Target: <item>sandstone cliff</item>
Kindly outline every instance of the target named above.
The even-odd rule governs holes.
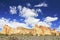
[[[56,29],[52,30],[50,28],[40,25],[41,26],[35,25],[36,26],[31,29],[24,28],[22,27],[12,28],[7,25],[6,24],[3,28],[2,32],[0,33],[5,34],[9,34],[7,35],[16,34],[23,34],[23,35],[27,34],[36,35],[40,36],[41,35],[59,35],[60,33],[60,32],[57,32]]]

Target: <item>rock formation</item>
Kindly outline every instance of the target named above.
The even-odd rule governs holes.
[[[6,24],[3,28],[3,29],[1,33],[4,34],[9,34],[7,35],[16,34],[23,34],[23,35],[27,34],[38,35],[38,36],[43,35],[60,35],[60,32],[57,32],[56,29],[52,30],[48,27],[42,26],[43,25],[37,26],[39,25],[34,25],[36,26],[31,29],[24,28],[22,27],[12,28],[7,25]]]

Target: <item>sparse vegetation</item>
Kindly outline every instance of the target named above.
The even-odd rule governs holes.
[[[0,34],[0,40],[60,40],[60,36],[47,36],[49,35],[45,36],[37,36],[27,35],[27,34],[23,36],[24,35],[6,35]]]

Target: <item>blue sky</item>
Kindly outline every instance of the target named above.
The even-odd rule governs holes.
[[[32,27],[34,25],[34,21],[35,23],[39,24],[40,21],[40,24],[42,24],[43,25],[44,22],[44,25],[47,25],[50,26],[51,28],[57,28],[57,29],[60,28],[60,0],[0,0],[0,18],[1,20],[4,20],[5,23],[5,20],[8,20],[10,22],[6,24],[9,24],[10,25],[11,22],[10,21],[12,21],[12,24],[14,22],[18,24],[18,23],[23,23],[24,25],[28,25],[28,27]],[[28,13],[28,12],[24,11],[24,13],[23,13],[20,11],[20,7],[23,7],[21,9],[23,11],[24,10],[24,7],[27,8],[25,10],[29,10],[30,13],[25,15],[25,14],[24,14],[25,12]],[[33,13],[32,15],[29,15],[30,14]],[[26,16],[26,15],[29,15],[29,16]],[[31,21],[30,23],[29,21]],[[33,24],[32,21],[33,21]],[[11,11],[11,10],[13,10]],[[36,13],[34,14],[34,13]],[[33,16],[31,17],[31,16]],[[1,25],[1,23],[0,24]],[[40,5],[40,6],[39,6]],[[20,7],[19,6],[20,6]],[[19,8],[18,7],[19,7]],[[16,8],[16,9],[15,9]],[[33,9],[33,10],[32,9]],[[32,11],[31,10],[32,10]],[[9,19],[9,20],[8,19]],[[30,19],[31,19],[31,20]],[[33,20],[32,19],[33,19]],[[16,26],[16,25],[15,25]]]

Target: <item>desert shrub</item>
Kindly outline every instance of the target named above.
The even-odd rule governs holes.
[[[56,36],[56,34],[53,34],[53,36]]]
[[[0,34],[0,36],[8,36],[8,34]]]
[[[21,34],[24,36],[34,36],[30,33],[28,34]]]
[[[18,38],[14,36],[13,37],[11,36],[10,35],[9,40],[18,40]]]
[[[38,34],[35,35],[38,36]]]

